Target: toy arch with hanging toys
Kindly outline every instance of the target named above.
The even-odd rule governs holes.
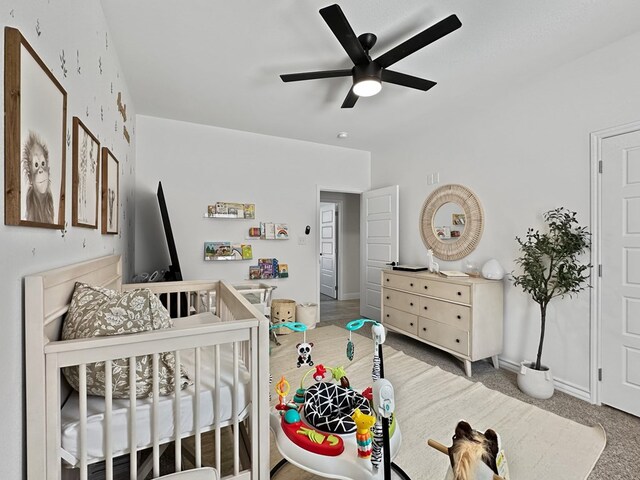
[[[270,416],[270,427],[274,434],[278,450],[284,458],[272,468],[270,475],[272,479],[288,463],[321,477],[349,480],[389,480],[396,478],[412,480],[393,460],[399,452],[402,439],[400,428],[394,414],[395,406],[393,386],[384,377],[383,345],[386,333],[382,324],[368,319],[357,319],[345,325],[350,334],[346,353],[350,361],[353,357],[353,346],[350,333],[370,322],[374,344],[372,378],[373,384],[361,394],[351,388],[343,367],[330,367],[316,361],[315,366],[305,372],[291,401],[287,402],[283,376],[275,389],[280,399]],[[304,334],[302,343],[306,343],[306,325],[297,323],[273,325],[273,329],[284,327]],[[307,389],[304,385],[310,375],[315,383]]]

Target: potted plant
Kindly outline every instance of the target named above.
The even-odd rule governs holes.
[[[547,307],[552,299],[558,297],[572,296],[587,288],[591,265],[581,263],[578,257],[590,248],[590,234],[585,227],[580,227],[576,218],[576,213],[561,207],[544,213],[543,217],[548,227],[547,234],[529,227],[524,239],[516,237],[522,255],[514,261],[523,269],[520,275],[512,275],[514,286],[519,286],[539,305],[541,326],[536,362],[521,362],[521,369],[518,375],[518,386],[525,393],[536,398],[549,398],[554,394],[553,379],[550,369],[541,363],[547,316]]]

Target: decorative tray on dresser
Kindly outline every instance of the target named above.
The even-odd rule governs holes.
[[[425,272],[411,272],[392,270],[382,270],[382,321],[389,330],[401,333],[447,352],[463,360],[466,375],[471,377],[471,362],[490,357],[495,368],[499,368],[498,355],[502,353],[503,339],[503,284],[499,281],[470,277],[445,277],[441,275]]]

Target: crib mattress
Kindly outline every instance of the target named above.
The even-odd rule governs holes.
[[[71,465],[79,464],[80,445],[79,397],[76,391],[67,401],[61,411],[61,430],[62,458]],[[89,396],[87,400],[87,462],[91,464],[104,459],[105,431],[105,403],[103,397]],[[200,426],[202,431],[211,430],[215,420],[214,403],[215,399],[214,382],[214,361],[213,348],[201,349]],[[220,348],[220,422],[223,427],[233,422],[233,358],[231,345],[225,345]],[[113,456],[115,457],[129,452],[129,399],[112,399],[111,441]],[[136,423],[137,451],[152,446],[152,417],[153,399],[137,399],[136,408]],[[157,425],[159,444],[172,440],[174,433],[174,396],[159,396]],[[181,437],[188,437],[195,433],[194,413],[195,403],[195,386],[193,385],[181,391],[180,413]],[[250,399],[250,375],[243,363],[239,361],[239,371],[238,394],[236,399],[239,421],[248,415]],[[194,379],[195,366],[193,349],[181,352],[181,362],[189,374],[190,378]]]

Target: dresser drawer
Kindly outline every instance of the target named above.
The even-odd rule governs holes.
[[[465,355],[469,355],[469,336],[468,331],[461,330],[446,324],[422,317],[418,318],[418,336],[437,345],[441,346]]]
[[[462,330],[470,331],[471,321],[471,309],[470,307],[447,302],[431,298],[421,297],[419,304],[419,315],[421,316],[447,324]]]
[[[405,312],[386,306],[384,308],[384,314],[383,323],[393,326],[413,335],[417,335],[418,327],[418,317],[417,315]]]
[[[388,289],[383,289],[383,304],[387,307],[391,307],[403,311],[415,314],[418,314],[420,297],[416,295],[411,294]]]
[[[383,280],[383,287],[387,287],[399,289],[419,293],[423,282],[415,278],[410,277],[401,275],[397,275],[389,273],[385,273]]]
[[[471,287],[467,285],[461,285],[431,280],[422,280],[422,288],[420,289],[421,293],[431,296],[453,301],[469,304],[471,297]]]

